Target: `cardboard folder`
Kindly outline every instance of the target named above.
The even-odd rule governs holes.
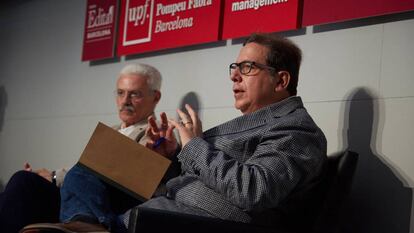
[[[99,122],[83,152],[79,160],[79,164],[89,169],[103,180],[115,186],[137,198],[143,201],[148,200],[152,196],[171,163],[170,160],[151,150],[113,129]]]

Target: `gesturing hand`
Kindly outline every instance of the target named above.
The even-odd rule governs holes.
[[[178,109],[177,108],[177,112],[180,118],[180,122],[178,122],[172,119],[169,119],[169,123],[177,129],[181,140],[182,146],[184,146],[193,138],[202,136],[202,124],[197,114],[192,108],[190,105],[186,104],[185,107],[189,114],[189,115]]]
[[[173,132],[174,126],[168,124],[168,120],[165,112],[160,113],[161,122],[161,126],[159,127],[156,122],[155,117],[151,116],[148,119],[148,127],[146,131],[146,135],[148,140],[145,146],[168,158],[172,157],[177,149],[178,144]]]

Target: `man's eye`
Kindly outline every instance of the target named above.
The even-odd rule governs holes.
[[[131,98],[141,98],[143,96],[141,92],[131,92],[130,95]]]
[[[251,69],[252,67],[253,66],[249,63],[243,63],[242,65],[241,63],[241,68],[242,70],[247,71]]]
[[[247,68],[247,69],[251,68],[251,64],[250,63],[246,63],[242,65],[243,68]]]

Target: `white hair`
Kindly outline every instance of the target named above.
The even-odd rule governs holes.
[[[134,64],[129,64],[127,65],[120,71],[120,75],[128,75],[132,74],[139,75],[143,76],[147,78],[147,82],[151,88],[151,89],[155,90],[160,91],[162,78],[160,73],[155,67],[145,64],[136,63]]]

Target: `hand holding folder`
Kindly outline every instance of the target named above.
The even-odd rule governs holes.
[[[144,201],[150,199],[152,196],[171,163],[170,160],[151,150],[111,128],[99,122],[79,160],[80,164],[90,169],[105,181]]]

